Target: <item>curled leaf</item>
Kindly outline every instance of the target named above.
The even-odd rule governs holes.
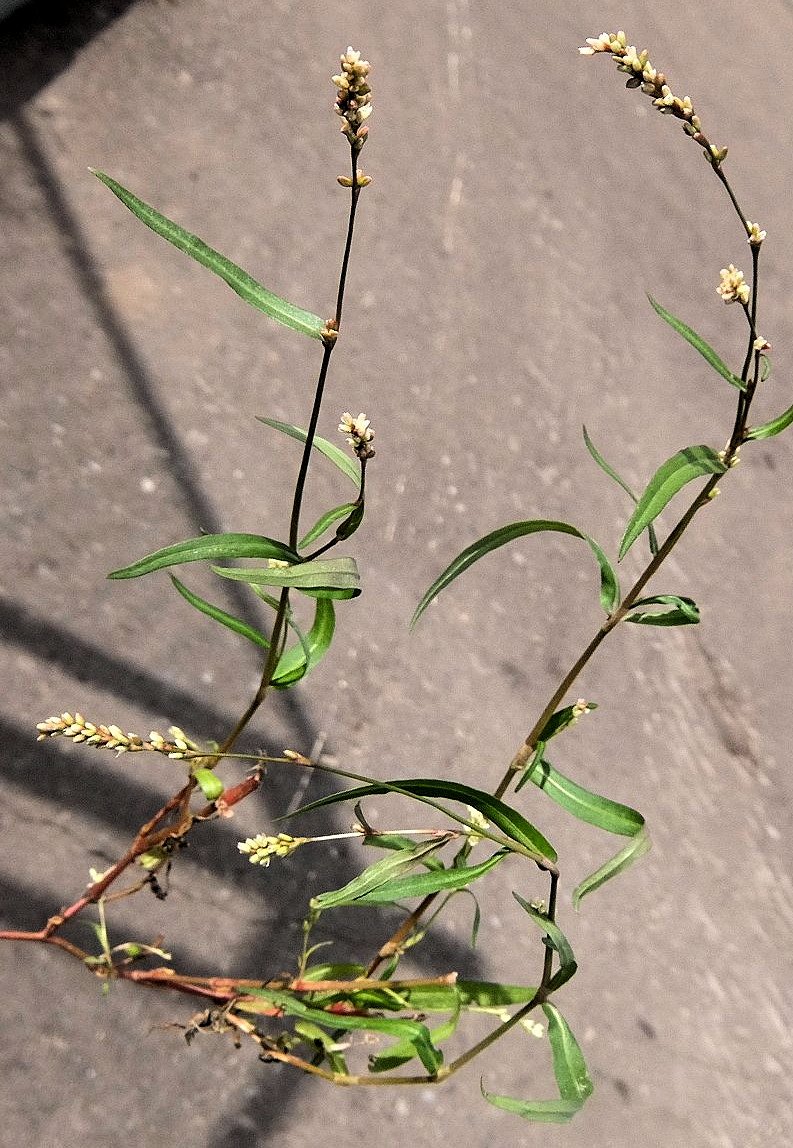
[[[640,610],[636,613],[631,614],[623,620],[634,623],[657,626],[673,626],[698,624],[700,620],[700,611],[693,599],[676,595],[666,595],[660,594],[641,599],[634,602],[632,608],[653,605],[670,605],[672,609],[659,612],[648,612]]]
[[[284,544],[267,537],[253,534],[239,534],[226,533],[204,535],[169,546],[150,554],[128,566],[112,572],[107,577],[111,579],[125,579],[139,577],[156,570],[189,562],[208,560],[212,561],[245,558],[270,558],[290,562],[298,562],[300,557]]]
[[[435,597],[474,563],[489,553],[518,538],[540,532],[554,532],[567,534],[583,540],[587,543],[597,559],[601,576],[600,599],[603,608],[608,615],[613,611],[619,600],[619,588],[617,576],[601,547],[590,537],[570,524],[551,520],[529,520],[513,523],[500,528],[481,538],[460,553],[432,584],[423,596],[416,609],[410,624],[412,628]]]

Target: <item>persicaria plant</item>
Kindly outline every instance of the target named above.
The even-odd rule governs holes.
[[[588,40],[582,55],[610,55],[630,88],[639,88],[659,112],[677,118],[728,195],[749,260],[747,273],[731,261],[714,277],[708,302],[731,304],[745,334],[745,354],[733,369],[688,325],[651,296],[651,307],[735,393],[734,414],[713,445],[685,445],[658,466],[642,493],[634,493],[584,431],[585,446],[597,466],[623,489],[632,506],[613,561],[603,544],[567,521],[533,519],[511,522],[468,544],[431,583],[415,609],[412,623],[473,564],[517,540],[536,534],[564,534],[593,564],[604,619],[538,712],[531,729],[516,732],[516,748],[494,790],[481,789],[462,762],[460,776],[393,777],[352,772],[309,757],[306,746],[290,746],[277,755],[240,753],[237,742],[275,690],[293,689],[331,650],[340,609],[342,626],[361,590],[358,568],[346,548],[365,518],[367,469],[375,456],[375,433],[365,412],[340,414],[338,443],[316,434],[334,350],[339,339],[359,198],[371,181],[359,165],[373,107],[369,63],[350,47],[341,58],[335,107],[349,151],[349,168],[337,181],[350,195],[334,312],[323,318],[277,296],[239,267],[100,171],[94,174],[151,230],[220,277],[248,304],[318,345],[318,370],[312,406],[288,424],[265,416],[260,422],[302,444],[289,520],[282,532],[207,534],[169,545],[109,574],[125,581],[165,571],[186,603],[261,651],[261,679],[233,729],[217,731],[217,742],[201,745],[177,726],[142,737],[70,710],[39,723],[39,738],[65,737],[90,749],[159,755],[180,777],[172,796],[141,825],[124,853],[36,931],[5,930],[2,940],[56,946],[108,986],[117,979],[201,999],[205,1010],[184,1021],[185,1036],[208,1032],[252,1043],[260,1057],[343,1086],[440,1084],[517,1026],[531,1037],[534,1058],[547,1048],[558,1087],[556,1098],[512,1098],[480,1088],[488,1103],[531,1121],[570,1120],[593,1092],[584,1057],[563,1013],[577,965],[562,923],[571,894],[574,907],[645,854],[650,838],[640,812],[583,787],[552,764],[593,702],[576,696],[577,678],[616,627],[697,625],[699,609],[690,596],[655,586],[655,576],[696,517],[708,507],[745,445],[773,437],[793,423],[793,407],[760,426],[749,421],[755,392],[770,376],[769,345],[758,319],[758,269],[766,232],[746,216],[724,171],[727,149],[711,142],[689,97],[677,97],[664,74],[620,32]],[[172,967],[161,942],[119,936],[111,918],[114,901],[136,895],[165,895],[164,879],[187,840],[233,812],[277,770],[330,773],[346,784],[237,845],[266,881],[269,865],[289,865],[293,852],[345,837],[378,852],[353,880],[315,895],[305,905],[300,945],[288,976],[199,976]],[[479,931],[478,893],[501,865],[510,866],[515,899],[536,942],[536,977],[524,985],[522,959],[513,983],[465,980],[448,967],[423,977],[400,976],[402,955],[426,936],[457,894],[466,891],[475,906],[471,943]],[[576,858],[560,860],[543,827],[527,819],[525,793],[538,790],[568,814],[621,840],[605,862],[570,889],[562,878]],[[353,961],[334,962],[321,936],[329,913],[362,906],[398,907],[402,923],[374,952],[364,951]],[[232,579],[265,606],[271,623],[265,631],[204,598],[171,571],[206,562],[220,579]],[[313,461],[336,469],[348,493],[307,528],[301,521],[306,484]],[[300,814],[345,802],[355,820],[349,832],[312,836],[300,833]],[[370,797],[407,798],[415,820],[373,824]],[[645,566],[628,590],[621,588],[616,566],[633,546],[647,546]],[[693,483],[673,526],[663,530],[658,517]],[[88,917],[92,926],[92,948],[72,926]],[[529,1055],[526,1092],[532,1093]]]

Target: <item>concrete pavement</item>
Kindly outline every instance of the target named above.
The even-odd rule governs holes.
[[[713,139],[730,147],[730,172],[747,215],[764,226],[762,331],[773,343],[774,376],[757,402],[763,418],[789,406],[791,145],[790,4],[591,3],[587,5],[351,2],[336,7],[292,0],[89,0],[26,6],[0,25],[0,235],[2,403],[0,613],[4,799],[0,808],[4,924],[35,927],[119,851],[170,784],[161,767],[34,741],[35,722],[66,707],[143,732],[176,721],[200,737],[222,734],[250,695],[257,665],[231,636],[196,618],[162,578],[114,585],[103,574],[159,545],[217,527],[275,533],[287,512],[297,458],[292,444],[255,422],[255,414],[301,422],[316,370],[316,346],[274,325],[137,223],[85,169],[99,166],[290,298],[322,314],[332,308],[346,202],[334,179],[347,165],[328,79],[348,42],[372,61],[376,111],[362,163],[376,180],[363,199],[347,308],[322,429],[331,438],[341,410],[366,411],[378,431],[366,526],[354,540],[367,591],[340,613],[340,638],[318,673],[256,723],[249,745],[321,747],[343,766],[397,775],[457,773],[474,785],[494,783],[559,675],[599,623],[590,564],[567,545],[526,540],[503,563],[471,569],[408,637],[405,623],[425,586],[464,544],[510,519],[568,518],[613,550],[629,507],[594,467],[580,441],[580,423],[636,487],[678,446],[728,437],[733,396],[647,307],[648,289],[735,360],[744,333],[714,292],[720,266],[749,258],[722,191],[682,132],[619,82],[609,61],[578,58],[583,38],[621,25],[694,101]],[[563,1004],[589,1060],[597,1092],[577,1122],[553,1129],[524,1125],[478,1100],[479,1069],[436,1090],[335,1090],[257,1062],[249,1051],[155,1027],[188,1015],[184,1001],[115,988],[107,1000],[81,969],[58,953],[2,946],[4,1127],[10,1144],[71,1148],[89,1137],[111,1147],[179,1142],[209,1148],[403,1139],[421,1148],[447,1137],[468,1148],[500,1137],[514,1146],[748,1148],[787,1142],[793,1120],[790,1074],[793,784],[789,761],[793,432],[751,450],[655,587],[692,596],[704,607],[699,629],[618,632],[580,684],[600,704],[558,766],[646,814],[656,848],[636,869],[562,917],[581,965]],[[170,899],[119,911],[119,928],[163,934],[181,969],[266,976],[291,965],[300,906],[330,882],[319,854],[254,871],[236,851],[237,837],[266,828],[296,796],[297,778],[273,773],[259,803],[197,842],[175,871]],[[537,944],[509,908],[513,876],[499,871],[484,909],[483,942],[472,956],[462,914],[414,966],[531,980]],[[544,1058],[525,1039],[496,1050],[481,1066],[488,1088],[517,1095],[551,1094]],[[603,858],[604,841],[541,805],[529,805],[578,876]],[[331,880],[342,884],[359,861],[353,848],[334,859]],[[319,510],[328,499],[318,470],[309,504]],[[364,926],[378,942],[387,925],[373,913]]]

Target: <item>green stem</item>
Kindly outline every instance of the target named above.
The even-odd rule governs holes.
[[[358,199],[361,189],[358,185],[357,150],[351,146],[352,187],[346,237],[339,278],[335,314],[329,326],[335,335],[324,340],[322,359],[316,385],[313,404],[294,492],[290,521],[289,543],[291,550],[296,550],[299,534],[299,521],[315,435],[319,419],[330,362],[340,325],[353,238]],[[222,744],[220,752],[229,752],[265,700],[282,651],[282,640],[285,636],[285,622],[289,604],[289,588],[285,587],[281,591],[268,652],[259,686],[250,704]]]

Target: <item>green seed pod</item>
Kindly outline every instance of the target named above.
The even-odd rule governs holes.
[[[207,801],[212,802],[217,800],[222,794],[224,790],[224,786],[222,782],[212,770],[204,768],[199,768],[193,771],[193,776]]]

